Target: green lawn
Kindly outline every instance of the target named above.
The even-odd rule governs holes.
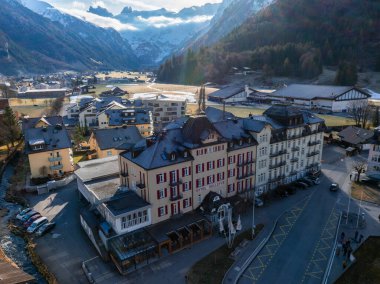
[[[196,263],[192,267],[188,273],[188,283],[195,284],[218,284],[222,283],[223,278],[225,274],[234,262],[229,256],[244,239],[251,240],[251,229],[247,229],[235,238],[233,248],[228,248],[227,245],[224,245],[214,251]],[[258,224],[256,236],[260,233],[264,226],[263,224]]]
[[[248,114],[256,115],[260,115],[266,110],[259,108],[244,106],[226,106],[226,112],[230,112],[239,117],[247,117],[250,115]],[[330,126],[330,127],[334,126],[355,125],[354,120],[342,117],[330,115],[320,115],[318,114],[317,116],[325,120],[326,126]],[[188,114],[195,114],[198,108],[198,104],[188,104],[187,106],[187,110]],[[212,106],[219,109],[223,109],[223,106],[219,105],[214,105]]]
[[[349,267],[343,275],[337,279],[336,284],[371,284],[380,283],[380,237],[373,236],[368,238],[354,254],[356,261],[353,265]]]
[[[356,199],[360,200],[361,198],[365,201],[380,204],[380,188],[375,185],[362,183],[363,182],[353,182],[352,185],[351,196]]]

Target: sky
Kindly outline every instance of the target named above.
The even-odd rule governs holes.
[[[198,6],[208,3],[218,3],[223,0],[43,0],[49,3],[58,8],[63,8],[67,10],[72,9],[87,10],[90,5],[104,7],[113,13],[119,13],[125,6],[129,6],[136,10],[150,10],[162,8],[166,8],[168,10],[177,11],[185,7]]]

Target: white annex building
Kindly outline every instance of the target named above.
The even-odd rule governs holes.
[[[282,102],[286,101],[291,103],[295,106],[310,109],[321,109],[333,112],[348,112],[350,106],[354,102],[366,101],[370,98],[370,94],[359,88],[351,86],[333,86],[317,85],[293,84],[278,90],[270,95],[272,100]]]

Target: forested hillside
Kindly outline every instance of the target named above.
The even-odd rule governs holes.
[[[164,63],[159,70],[159,80],[171,82],[198,83],[209,81],[218,82],[234,67],[248,66],[254,69],[264,70],[265,74],[296,76],[307,78],[312,78],[320,73],[323,65],[337,65],[343,62],[351,62],[362,68],[380,69],[380,1],[372,0],[278,0],[249,19],[214,46],[202,49],[195,53],[190,51],[185,55],[174,57]]]

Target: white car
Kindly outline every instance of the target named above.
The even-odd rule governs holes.
[[[16,219],[20,220],[28,213],[32,210],[31,208],[27,208],[23,210],[16,215]]]
[[[27,232],[31,234],[33,233],[39,228],[43,225],[47,223],[48,223],[48,219],[45,217],[41,217],[36,220],[27,228]]]

